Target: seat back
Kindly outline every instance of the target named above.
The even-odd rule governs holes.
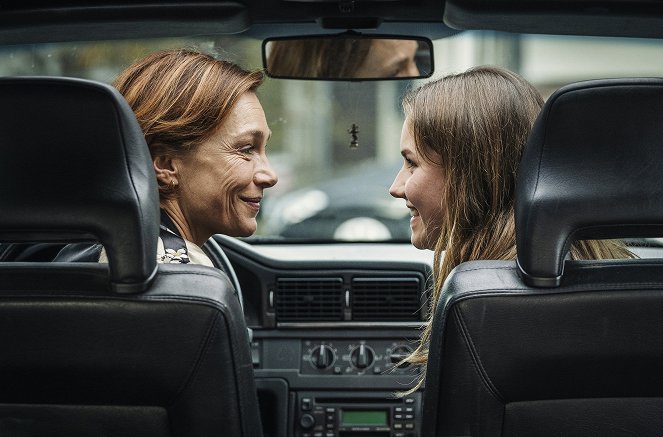
[[[0,242],[55,242],[97,240],[105,246],[110,263],[0,263],[0,435],[7,436],[229,436],[261,436],[261,429],[245,321],[235,292],[226,275],[214,269],[192,265],[156,265],[159,199],[149,152],[133,113],[120,94],[110,86],[83,80],[55,78],[0,78],[0,206]]]
[[[654,260],[564,261],[572,242],[581,239],[663,236],[663,188],[657,163],[663,156],[663,79],[621,79],[583,82],[559,89],[545,104],[526,146],[518,180],[516,206],[517,261],[477,261],[460,264],[447,279],[435,312],[426,379],[422,436],[550,436],[658,436],[663,428],[663,378],[660,370],[663,365],[663,263]]]

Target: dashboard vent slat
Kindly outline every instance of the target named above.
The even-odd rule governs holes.
[[[352,282],[352,299],[353,321],[374,321],[378,320],[389,321],[400,321],[421,320],[421,280],[416,277],[403,277],[399,278],[355,278]]]
[[[343,299],[344,295],[343,282],[341,278],[278,278],[277,282],[276,303],[276,319],[280,322],[303,322],[326,321],[343,321]]]

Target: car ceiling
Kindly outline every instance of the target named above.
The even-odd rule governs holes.
[[[601,36],[663,37],[663,2],[656,0],[446,0],[444,20],[451,27],[461,29],[488,29],[524,33],[542,33],[576,35]]]
[[[5,0],[0,5],[0,44],[131,38],[204,34],[236,33],[248,30],[259,36],[283,35],[283,23],[291,23],[287,30],[293,33],[317,33],[353,29],[386,33],[404,33],[440,37],[458,30],[479,29],[534,33],[651,37],[663,37],[663,2],[656,0],[434,0],[344,0],[340,1],[310,0],[176,1],[171,0],[151,1],[120,0],[112,2],[97,0]]]

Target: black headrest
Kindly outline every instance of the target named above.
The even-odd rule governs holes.
[[[564,259],[574,240],[587,239],[663,236],[663,85],[663,78],[638,78],[588,81],[562,87],[549,98],[537,120],[525,148],[518,179],[515,211],[518,263],[525,280],[529,285],[547,287],[559,285],[563,273]]]
[[[0,78],[0,241],[51,241],[68,242],[94,239],[102,242],[108,254],[111,284],[117,292],[137,292],[147,287],[156,270],[156,251],[159,221],[159,204],[157,187],[149,152],[142,132],[131,109],[116,89],[104,84],[79,79],[31,77],[33,78]]]

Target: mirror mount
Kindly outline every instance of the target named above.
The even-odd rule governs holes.
[[[377,17],[321,17],[315,21],[324,29],[334,30],[353,29],[377,29],[382,22],[382,19]]]

